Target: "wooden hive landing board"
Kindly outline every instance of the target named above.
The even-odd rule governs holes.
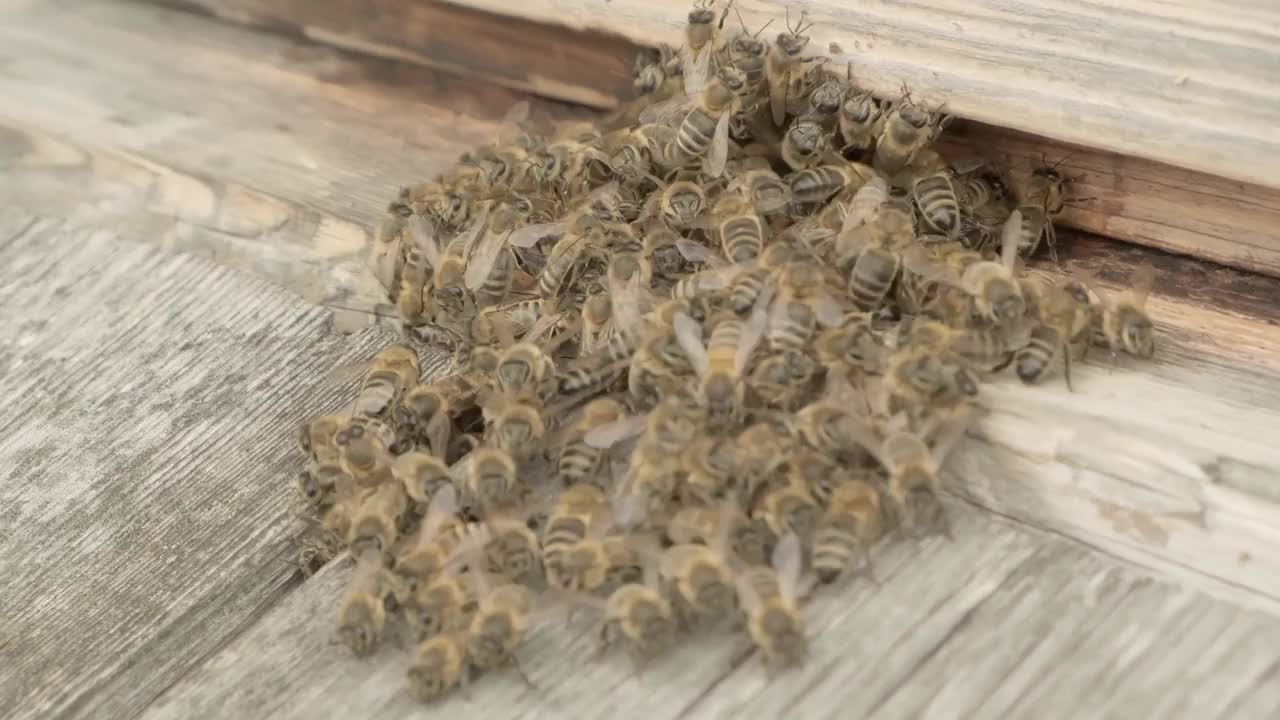
[[[972,120],[948,134],[947,151],[978,154],[1017,175],[1047,159],[1074,180],[1070,194],[1074,200],[1060,220],[1066,226],[1280,277],[1280,174],[1276,173],[1274,128],[1280,125],[1272,68],[1276,64],[1274,47],[1255,42],[1280,23],[1273,12],[1235,0],[1220,3],[1226,17],[1242,18],[1256,12],[1264,25],[1226,23],[1193,0],[1154,4],[1122,0],[1088,8],[1041,2],[964,2],[931,0],[906,6],[883,2],[803,4],[815,21],[811,50],[829,54],[834,41],[844,50],[833,62],[852,61],[860,83],[895,98],[904,80],[921,98],[948,101],[948,109]],[[421,3],[381,1],[357,4],[323,0],[173,0],[177,6],[367,54],[414,62],[564,100],[606,107],[628,102],[635,43],[678,42],[688,0],[536,1],[515,4],[485,0]],[[736,2],[753,28],[770,16],[776,19],[766,38],[778,30],[787,2],[767,0]],[[725,28],[737,31],[736,17]]]
[[[0,307],[7,309],[0,333],[0,515],[0,665],[0,717],[131,717],[285,594],[295,583],[292,566],[293,502],[290,478],[297,471],[296,428],[300,420],[347,402],[354,388],[324,380],[332,368],[365,358],[388,339],[378,330],[347,338],[331,334],[327,314],[260,279],[187,256],[165,254],[102,231],[68,231],[58,223],[23,215],[0,207]]]
[[[370,659],[357,660],[331,640],[336,600],[350,572],[345,561],[326,568],[150,707],[144,720],[167,720],[210,715],[294,718],[365,717],[376,720],[425,716],[628,718],[775,718],[789,713],[808,718],[1107,717],[1126,708],[1159,708],[1164,718],[1262,717],[1280,706],[1280,688],[1267,680],[1280,656],[1280,624],[1271,617],[1150,579],[1066,540],[1012,526],[960,504],[951,505],[956,541],[883,542],[873,554],[879,587],[865,581],[822,592],[806,610],[812,650],[803,668],[768,681],[756,654],[739,636],[702,637],[634,674],[628,661],[618,654],[595,660],[593,618],[578,618],[568,627],[557,618],[535,632],[517,656],[535,688],[525,687],[513,673],[477,678],[465,698],[459,694],[426,710],[403,691],[409,651],[389,643]]]

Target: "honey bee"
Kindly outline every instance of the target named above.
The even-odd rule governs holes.
[[[912,195],[924,225],[928,228],[950,239],[957,237],[961,230],[961,213],[956,189],[953,183],[951,173],[944,170],[914,180],[912,184]]]
[[[912,101],[909,92],[904,88],[902,98],[889,109],[884,117],[882,129],[877,140],[872,163],[876,170],[891,178],[897,175],[909,165],[920,151],[929,146],[949,121],[949,117],[926,109]]]
[[[366,550],[387,551],[397,539],[402,517],[408,510],[408,498],[402,485],[394,482],[381,485],[375,489],[364,498],[352,520],[349,532],[348,541],[353,553],[359,556]]]
[[[303,422],[298,438],[299,446],[305,454],[309,456],[311,460],[318,463],[336,461],[339,457],[339,449],[335,439],[338,433],[343,429],[344,423],[343,418],[337,415],[322,415]]]
[[[771,673],[779,669],[803,664],[808,651],[808,643],[805,625],[797,604],[801,590],[800,583],[803,566],[803,552],[800,541],[793,533],[780,538],[771,555],[771,569],[760,567],[739,575],[736,583],[741,606],[747,617],[747,629],[750,637],[763,656],[766,668]]]
[[[881,439],[865,425],[851,424],[850,436],[872,454],[889,473],[889,494],[904,517],[903,529],[918,537],[933,533],[940,533],[950,538],[950,529],[939,498],[940,490],[939,466],[977,418],[979,413],[971,406],[965,406],[942,418],[935,416],[928,421],[920,433],[891,426]],[[933,444],[932,449],[926,439],[931,435]]]
[[[721,504],[715,524],[715,533],[708,544],[675,544],[663,551],[660,566],[662,574],[672,585],[694,623],[721,620],[731,616],[737,611],[737,596],[733,573],[730,567],[731,536],[738,513],[735,500],[731,498]]]
[[[773,242],[763,248],[762,253],[756,257],[755,267],[737,274],[730,287],[730,306],[735,314],[744,315],[751,311],[770,280],[784,267],[797,256],[790,244],[783,242]]]
[[[788,182],[793,200],[799,203],[820,203],[845,190],[855,191],[877,175],[869,166],[856,163],[825,164],[801,170],[789,176]]]
[[[688,13],[681,53],[685,91],[688,95],[693,95],[703,90],[710,73],[712,58],[717,48],[719,32],[722,28],[729,9],[727,4],[717,26],[713,8],[714,0],[699,0]]]
[[[419,366],[417,352],[406,344],[394,344],[380,351],[373,359],[352,408],[353,413],[367,417],[382,417],[388,415],[405,391],[419,382]]]
[[[654,172],[655,169],[667,170],[668,149],[676,139],[676,129],[665,125],[650,123],[625,130],[610,136],[607,142],[611,152],[608,162],[609,166],[616,175],[625,179],[636,179]]]
[[[408,581],[411,590],[417,587],[417,581],[425,581],[437,575],[445,568],[464,539],[470,539],[478,532],[477,528],[466,526],[458,516],[458,505],[457,494],[452,485],[446,485],[439,489],[431,499],[425,515],[416,533],[397,548],[394,569],[397,574]]]
[[[487,439],[496,448],[502,451],[518,462],[526,461],[539,451],[541,439],[546,432],[546,424],[540,410],[531,404],[517,401],[506,401],[501,404],[500,409],[495,412],[487,432]]]
[[[1021,218],[1018,241],[1019,253],[1027,257],[1036,252],[1043,237],[1056,258],[1056,235],[1053,222],[1063,209],[1065,204],[1064,194],[1065,180],[1054,167],[1040,167],[1035,169],[1020,191],[1020,201],[1017,209]]]
[[[611,321],[612,317],[612,303],[608,294],[604,293],[594,293],[588,296],[581,309],[581,321],[582,325],[579,348],[579,356],[588,356],[604,346],[612,329]]]
[[[720,198],[713,209],[715,232],[719,237],[722,250],[726,258],[732,263],[744,263],[754,260],[761,252],[764,246],[766,235],[766,228],[750,201],[739,193],[727,193]]]
[[[343,432],[353,431],[343,447],[341,466],[360,488],[374,488],[393,481],[391,458],[387,444],[378,434],[366,432],[359,425]]]
[[[1064,376],[1067,387],[1071,390],[1070,368],[1073,352],[1082,355],[1087,351],[1091,333],[1092,309],[1088,288],[1081,282],[1068,279],[1051,285],[1039,294],[1036,304],[1038,321],[1030,332],[1027,343],[1015,353],[1015,370],[1022,383],[1033,384],[1043,379],[1060,355],[1064,365]]]
[[[796,483],[788,483],[782,486],[773,488],[764,493],[756,502],[753,509],[753,515],[762,519],[773,533],[781,537],[788,533],[796,534],[802,542],[808,543],[812,538],[822,510],[804,485]]]
[[[655,96],[679,70],[677,63],[680,54],[680,50],[666,43],[659,43],[651,48],[642,48],[635,59],[633,67],[633,89],[638,96]]]
[[[459,559],[466,554],[455,548],[454,553],[440,570],[426,582],[418,583],[403,605],[405,617],[419,641],[458,629],[466,625],[476,608],[476,595],[470,575],[460,572]]]
[[[466,655],[471,665],[480,671],[494,670],[510,665],[527,684],[531,684],[516,660],[515,651],[523,642],[532,625],[536,611],[535,599],[530,589],[520,584],[489,585],[485,572],[472,570],[480,592],[477,609],[471,620],[466,637]]]
[[[660,654],[675,643],[677,625],[669,602],[662,591],[659,572],[654,559],[644,562],[643,582],[623,584],[610,594],[605,606],[605,619],[601,627],[599,637],[602,652],[615,643],[622,642],[638,671],[650,659]]]
[[[467,657],[465,629],[453,632],[435,635],[424,640],[417,648],[407,673],[407,687],[411,697],[420,702],[431,702],[437,700],[456,687],[466,688],[470,681],[471,667]]]
[[[484,521],[490,532],[490,538],[484,549],[489,569],[514,582],[529,586],[543,574],[538,538],[529,526],[530,515],[511,512],[497,512],[489,515]]]
[[[402,398],[397,414],[400,424],[408,428],[418,444],[428,447],[431,453],[443,459],[453,430],[452,412],[460,405],[465,407],[467,396],[474,396],[476,390],[468,383],[462,388],[464,381],[459,375],[452,386],[437,382],[413,387]],[[457,394],[448,391],[454,388],[461,389]]]
[[[518,500],[522,492],[515,462],[509,453],[497,447],[481,447],[473,451],[468,458],[465,480],[466,495],[473,504],[486,509],[510,504]]]
[[[674,143],[668,146],[668,166],[682,165],[693,159],[705,158],[704,167],[708,177],[717,178],[722,174],[728,158],[729,125],[732,115],[741,109],[744,96],[749,92],[745,75],[730,65],[719,69],[713,79],[707,82],[697,99],[696,105],[686,113],[678,128]],[[673,112],[682,109],[687,103],[678,101],[674,103],[661,103],[648,107],[641,115],[641,123],[654,122]]]
[[[677,341],[701,380],[698,391],[700,404],[707,410],[707,421],[713,430],[723,430],[735,426],[741,417],[745,387],[741,380],[742,373],[763,336],[767,320],[767,305],[773,294],[767,289],[759,299],[750,319],[745,322],[735,317],[722,317],[712,328],[710,337],[704,347],[702,340],[702,326],[681,312],[674,319]]]
[[[501,396],[510,400],[530,402],[540,405],[554,392],[555,372],[555,364],[537,344],[530,342],[520,342],[503,351],[494,372],[497,390]]]
[[[572,583],[570,579],[563,576],[563,553],[585,539],[591,526],[600,524],[602,511],[607,507],[604,493],[598,486],[585,482],[567,486],[560,494],[555,506],[549,516],[543,534],[542,549],[543,565],[551,586],[568,589]]]
[[[584,407],[581,416],[574,424],[560,449],[557,465],[558,476],[566,488],[581,484],[595,483],[604,457],[604,450],[586,443],[586,435],[596,428],[616,423],[624,417],[626,411],[619,402],[612,398],[605,397],[593,400]]]
[[[380,643],[386,622],[386,599],[392,593],[394,584],[389,572],[383,566],[380,552],[371,549],[358,557],[346,594],[340,608],[337,635],[339,641],[349,647],[357,657],[367,656]]]
[[[999,324],[1014,322],[1023,317],[1027,307],[1021,285],[1013,274],[1016,263],[1021,224],[1021,212],[1015,209],[1005,224],[1002,234],[1002,251],[999,261],[974,261],[958,273],[953,269],[937,265],[929,258],[928,251],[922,246],[912,247],[910,253],[903,255],[903,260],[913,272],[930,279],[963,290],[971,296],[975,313],[985,320]]]
[[[838,118],[838,132],[843,145],[841,152],[844,156],[861,161],[869,159],[882,128],[882,111],[879,103],[870,91],[858,92],[853,88],[851,62],[847,67],[847,88]]]
[[[1130,281],[1130,289],[1122,293],[1114,294],[1104,293],[1096,283],[1091,283],[1090,287],[1100,300],[1101,309],[1095,316],[1095,329],[1113,353],[1122,350],[1136,357],[1149,358],[1154,354],[1154,325],[1145,308],[1147,298],[1154,284],[1155,270],[1151,264],[1145,264],[1136,269]]]
[[[477,308],[489,307],[502,301],[510,288],[515,261],[507,244],[523,243],[520,247],[530,247],[536,240],[536,236],[528,235],[517,236],[515,243],[511,239],[518,228],[526,224],[533,211],[532,203],[526,198],[513,194],[484,215],[486,225],[467,256],[463,279],[466,289],[474,293]]]
[[[758,162],[745,162],[737,176],[732,179],[727,192],[741,192],[749,199],[756,213],[763,216],[768,216],[784,209],[792,200],[790,187],[769,166],[766,160],[757,157]]]
[[[689,443],[680,456],[681,469],[685,476],[682,491],[696,501],[704,503],[712,503],[727,492],[734,471],[738,465],[736,458],[736,447],[731,439],[717,436],[700,436]]]
[[[718,65],[736,67],[744,73],[750,94],[754,95],[763,85],[765,78],[765,63],[769,48],[767,43],[759,37],[771,23],[772,19],[754,33],[749,33],[739,10],[734,7],[743,30],[731,40],[721,46],[718,55],[719,60]]]
[[[836,129],[838,124],[838,115],[843,107],[846,87],[850,85],[848,81],[842,82],[838,76],[828,72],[820,66],[814,66],[813,73],[817,79],[815,86],[808,97],[808,108],[804,116],[820,125],[825,133],[829,133]]]
[[[780,148],[782,159],[791,170],[798,171],[815,166],[822,160],[827,147],[825,132],[817,121],[801,116],[793,122],[784,135]]]
[[[690,267],[681,254],[676,243],[681,237],[663,223],[651,223],[645,228],[642,250],[650,265],[654,274],[661,277],[665,280],[669,280],[687,272]]]
[[[853,561],[855,555],[861,555],[862,571],[873,579],[869,549],[880,538],[884,531],[880,495],[874,485],[862,479],[847,478],[833,489],[825,511],[816,528],[813,541],[812,563],[815,575],[820,582],[830,584],[843,574]]]
[[[375,246],[375,252],[382,252],[377,261],[378,267],[375,273],[386,289],[403,324],[411,327],[419,325],[427,320],[425,291],[434,277],[433,270],[439,262],[440,250],[438,237],[439,230],[434,221],[424,217],[414,216],[411,208],[403,204],[393,204],[392,217],[399,237],[409,240],[400,242],[401,260],[389,274],[388,269],[388,253]]]
[[[784,124],[788,104],[790,100],[789,91],[796,85],[801,73],[801,67],[804,61],[802,55],[809,42],[809,38],[802,34],[813,25],[804,25],[805,16],[802,12],[799,24],[793,28],[790,23],[788,10],[787,31],[778,34],[765,59],[765,75],[768,86],[770,112],[775,126],[780,127]]]

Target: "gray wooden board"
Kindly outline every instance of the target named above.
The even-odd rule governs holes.
[[[507,718],[776,717],[1133,717],[1136,709],[1161,708],[1160,717],[1225,717],[1230,709],[1274,707],[1280,700],[1280,688],[1263,680],[1280,657],[1280,626],[1272,617],[1158,581],[1061,538],[1011,525],[962,505],[951,505],[956,541],[886,541],[873,554],[880,586],[863,581],[820,593],[805,611],[813,645],[804,669],[768,680],[755,654],[736,636],[703,637],[634,675],[624,656],[595,661],[590,619],[540,627],[518,655],[536,689],[528,689],[512,675],[479,678],[468,693],[425,708],[411,701],[402,688],[409,650],[389,644],[369,660],[357,660],[332,640],[337,603],[350,571],[345,563],[333,563],[267,614],[252,628],[157,700],[142,717],[151,720],[205,716],[307,718],[362,716],[377,719],[466,715]]]
[[[297,583],[288,561],[294,526],[291,476],[299,463],[293,440],[301,419],[340,405],[354,390],[324,378],[331,368],[367,358],[389,339],[381,330],[346,338],[329,333],[326,313],[265,282],[188,256],[174,256],[97,231],[66,232],[59,224],[2,210],[0,220],[0,430],[0,666],[0,717],[131,717],[206,655],[214,652]]]

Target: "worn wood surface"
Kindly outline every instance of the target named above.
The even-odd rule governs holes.
[[[0,306],[6,308],[0,334],[0,461],[6,477],[0,484],[0,665],[0,717],[130,717],[272,605],[293,587],[291,475],[296,472],[295,429],[300,420],[341,403],[353,390],[324,379],[332,367],[365,357],[387,339],[378,331],[347,339],[327,332],[325,314],[261,279],[117,239],[109,231],[78,231],[5,208],[0,214]]]
[[[1006,3],[973,29],[967,21],[988,11],[968,3],[957,21],[967,26],[947,42],[939,41],[936,33],[908,37],[929,37],[929,48],[911,47],[921,59],[901,63],[882,53],[886,36],[901,44],[897,33],[955,10],[953,1],[894,10],[895,25],[859,25],[856,42],[839,41],[856,64],[872,73],[867,83],[897,93],[899,75],[952,99],[950,108],[988,123],[968,122],[951,134],[945,148],[964,154],[975,152],[1018,174],[1046,159],[1053,163],[1068,157],[1062,168],[1074,181],[1071,196],[1081,200],[1069,208],[1060,221],[1070,227],[1280,277],[1280,190],[1246,181],[1231,168],[1215,167],[1210,173],[1186,169],[1183,159],[1214,139],[1167,131],[1152,139],[1134,110],[1146,110],[1143,99],[1163,87],[1146,88],[1131,97],[1127,82],[1094,83],[1087,95],[1076,97],[1073,80],[1030,90],[1001,89],[1000,101],[1017,107],[1013,117],[973,114],[970,105],[997,112],[1001,106],[991,102],[992,87],[979,88],[955,74],[1012,74],[998,65],[951,64],[947,55],[974,52],[1001,13],[1028,14],[1033,3]],[[178,0],[176,4],[227,19],[381,56],[404,59],[495,81],[551,97],[609,107],[630,96],[630,66],[636,50],[631,42],[595,29],[601,26],[649,42],[670,38],[674,24],[682,21],[687,3],[538,2],[497,8],[502,13],[528,12],[563,23],[587,13],[591,30],[555,27],[507,15],[491,15],[443,2],[315,2],[263,0]],[[1094,20],[1063,33],[1069,11],[1058,11],[1030,30],[1012,22],[1006,26],[1019,40],[1013,47],[981,46],[981,51],[1016,55],[1020,65],[1061,61],[1057,53],[1036,62],[1024,48],[1052,47],[1070,53],[1082,42],[1107,42]],[[1109,143],[1118,132],[1095,126],[1117,121],[1141,140],[1173,143],[1165,153],[1116,152]],[[1141,37],[1102,54],[1118,78],[1143,83],[1147,65],[1134,66],[1123,59]],[[1075,103],[1121,103],[1130,109],[1118,120],[1086,115],[1077,123]],[[1076,136],[1033,124],[1029,109],[1061,112]],[[1192,86],[1178,102],[1197,107],[1174,115],[1179,122],[1195,124],[1204,84]],[[1213,130],[1238,119],[1219,102],[1212,105]],[[819,21],[819,34],[849,35],[850,19],[842,25]],[[1276,105],[1270,99],[1247,112],[1271,110],[1269,130],[1277,125]],[[773,7],[781,18],[780,3],[738,3],[746,12]],[[842,13],[880,14],[877,4],[862,3]],[[1229,53],[1232,35],[1215,36],[1216,52]],[[1181,62],[1210,62],[1212,55],[1186,55]],[[1117,21],[1114,32],[1134,33],[1132,25]],[[1039,42],[1046,31],[1056,35],[1054,44]],[[1150,42],[1163,48],[1177,44],[1162,38]],[[815,41],[814,47],[830,53],[827,43]],[[889,73],[877,85],[874,72]],[[948,68],[935,78],[931,68]],[[1013,132],[1011,126],[1037,133]],[[1266,66],[1267,53],[1256,60]]]
[[[204,709],[225,716],[256,698],[289,715],[333,701],[336,708],[400,715],[412,709],[398,690],[404,661],[392,652],[360,665],[328,647],[340,567],[308,583],[221,653],[219,648],[292,587],[277,560],[288,538],[285,475],[295,464],[286,429],[338,396],[316,384],[326,368],[371,353],[376,337],[361,334],[353,346],[325,338],[325,316],[262,282],[106,238],[102,229],[255,273],[314,303],[373,303],[378,290],[361,266],[368,228],[398,184],[432,174],[472,143],[487,139],[516,94],[434,72],[238,28],[156,6],[88,1],[4,5],[0,17],[0,254],[16,243],[41,241],[41,252],[25,264],[0,263],[0,287],[35,287],[40,294],[0,346],[1,390],[26,398],[2,416],[35,427],[0,440],[0,457],[15,458],[14,482],[1,489],[7,530],[30,525],[43,534],[1,534],[0,552],[20,569],[0,582],[0,604],[21,610],[0,620],[0,652],[8,666],[32,671],[0,679],[0,711],[21,700],[23,713],[131,716],[175,681],[152,712],[169,717]],[[958,546],[890,544],[876,554],[886,588],[819,601],[812,612],[820,643],[810,670],[770,686],[734,645],[683,653],[654,674],[660,687],[678,687],[670,699],[629,677],[623,662],[552,664],[547,631],[527,650],[538,692],[502,678],[483,681],[472,702],[518,701],[529,716],[552,707],[598,715],[613,700],[707,716],[800,703],[817,715],[843,704],[886,717],[951,716],[952,706],[1012,716],[1085,707],[1098,717],[1158,709],[1170,716],[1264,717],[1277,703],[1262,673],[1277,671],[1260,644],[1275,642],[1264,616],[1135,578],[1113,593],[1110,578],[1134,572],[1044,536],[967,512]],[[1170,575],[1214,598],[1279,611],[1280,452],[1266,432],[1280,424],[1280,281],[1104,241],[1066,236],[1061,270],[1096,269],[1113,288],[1138,264],[1154,261],[1160,274],[1150,307],[1160,330],[1156,360],[1144,364],[1097,354],[1075,374],[1075,394],[1056,380],[1037,390],[1002,381],[983,391],[996,409],[953,459],[950,490],[1017,523],[1051,531]],[[111,264],[69,259],[107,243],[144,265],[137,283],[110,284]],[[56,369],[66,389],[49,395],[14,370],[43,364]],[[83,569],[88,556],[107,578],[91,589],[59,584],[57,573]],[[15,439],[46,432],[50,460]],[[143,338],[168,338],[172,354],[143,355]],[[182,268],[192,269],[186,296],[165,288]],[[134,336],[111,336],[119,315],[140,323]],[[111,301],[130,307],[166,307],[141,319],[114,308]],[[88,374],[87,343],[112,370]],[[71,276],[47,285],[33,262]],[[879,662],[835,661],[850,646]],[[582,659],[591,641],[578,635],[567,652]],[[56,477],[74,503],[50,494],[48,477]],[[213,417],[182,407],[187,400],[217,407]],[[190,426],[165,425],[163,419],[184,411]],[[117,376],[145,360],[155,372]],[[1212,690],[1203,697],[1182,692],[1195,681]],[[1110,657],[1105,670],[1072,658]],[[129,494],[100,491],[128,480]],[[34,226],[33,215],[67,218]]]
[[[263,274],[313,302],[368,309],[381,298],[379,287],[365,268],[363,250],[371,229],[400,186],[425,179],[457,158],[465,148],[496,137],[499,119],[521,96],[496,87],[418,67],[352,55],[309,43],[267,37],[163,8],[89,0],[0,7],[0,187],[6,200],[78,225],[121,228],[137,238]],[[336,319],[345,330],[367,323],[367,315],[346,312]],[[535,109],[541,116],[562,117],[567,111],[540,103]],[[173,48],[181,46],[185,60],[175,61]]]
[[[817,0],[792,7],[792,15],[803,9],[812,23],[810,50],[829,55],[832,42],[840,47],[835,62],[851,62],[863,84],[881,93],[894,94],[906,82],[918,99],[947,103],[950,110],[966,118],[1280,189],[1280,80],[1274,71],[1280,63],[1280,8],[1247,0],[1173,0],[1157,4],[1128,0],[1088,4],[1068,4],[1039,0],[995,1],[927,0],[908,4],[886,0],[853,3]],[[691,3],[686,0],[532,0],[515,4],[500,0],[458,0],[453,4],[582,29],[618,33],[638,43],[678,42]],[[780,24],[790,3],[779,0],[746,0],[736,3],[751,29],[771,19]]]
[[[704,637],[634,675],[624,656],[593,660],[592,618],[579,618],[567,627],[558,619],[536,631],[518,656],[535,689],[510,676],[482,677],[461,695],[425,711],[403,692],[408,650],[387,646],[370,660],[357,660],[331,641],[331,619],[349,567],[335,563],[301,587],[251,629],[160,698],[142,717],[161,720],[210,715],[300,718],[361,716],[377,720],[417,716],[628,718],[646,717],[771,718],[789,715],[808,718],[1115,717],[1157,709],[1166,718],[1262,717],[1280,707],[1280,686],[1268,681],[1280,656],[1280,625],[1274,618],[1152,580],[1062,539],[1047,538],[959,505],[951,507],[957,541],[883,542],[873,556],[880,586],[863,581],[819,594],[805,610],[812,651],[803,669],[768,680],[755,653],[736,636]]]

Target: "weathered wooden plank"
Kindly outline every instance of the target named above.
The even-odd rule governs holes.
[[[1280,689],[1257,684],[1268,666],[1280,657],[1276,641],[1280,626],[1270,617],[1149,579],[1071,542],[1005,524],[956,505],[956,542],[885,542],[873,554],[880,586],[863,582],[822,593],[805,611],[811,632],[811,655],[803,668],[770,680],[741,638],[701,638],[634,677],[623,657],[589,661],[591,648],[582,626],[544,628],[520,651],[521,663],[538,689],[527,689],[513,676],[486,678],[472,686],[469,700],[459,696],[432,709],[431,714],[462,713],[508,717],[778,717],[785,713],[811,717],[1112,716],[1120,710],[1166,709],[1162,717],[1213,718],[1233,703],[1266,706],[1280,700]],[[406,651],[388,647],[369,661],[357,661],[330,640],[332,617],[349,568],[335,565],[325,569],[229,646],[157,700],[143,717],[153,719],[254,712],[284,717],[339,717],[354,712],[373,719],[406,717],[421,712],[402,691]],[[1114,679],[1099,668],[1122,674]]]
[[[1071,196],[1088,200],[1068,209],[1060,221],[1066,226],[1280,277],[1280,190],[1179,167],[1176,158],[1160,162],[1108,151],[1095,135],[1076,145],[1020,132],[969,121],[958,125],[943,146],[967,154],[975,151],[1019,175],[1046,158],[1054,163],[1070,155],[1063,168],[1075,181]],[[518,86],[553,98],[580,101],[587,95],[608,100],[594,104],[608,107],[629,96],[629,84],[617,75],[630,67],[635,48],[630,42],[596,32],[557,28],[561,35],[551,36],[546,25],[507,15],[489,15],[443,3],[352,3],[249,0],[184,0],[179,6],[200,8],[226,19],[253,24],[376,55],[430,63],[468,76],[493,79],[492,65],[516,69],[535,68],[541,77],[554,77],[554,82]],[[684,16],[667,4],[673,23]],[[468,39],[457,44],[442,34]],[[938,86],[954,93],[957,89],[944,83]],[[561,23],[573,16],[568,7]],[[600,12],[613,13],[611,3]],[[574,62],[560,62],[571,54]]]
[[[861,81],[879,93],[894,94],[905,82],[919,100],[946,101],[950,110],[966,118],[1280,189],[1280,142],[1273,130],[1280,122],[1280,86],[1272,70],[1280,61],[1280,10],[1242,0],[1176,0],[1156,5],[1129,0],[1084,5],[1025,0],[1015,2],[934,0],[905,4],[882,0],[852,4],[832,1],[805,2],[812,52],[829,53],[833,42],[841,49],[835,62],[851,61]],[[690,4],[687,0],[614,0],[606,4],[580,0],[533,0],[516,4],[496,0],[459,0],[453,4],[593,31],[620,34],[640,44],[661,40],[677,44]],[[779,0],[737,2],[748,26],[755,29],[771,18],[781,23],[788,4]]]
[[[1055,541],[1042,548],[967,617],[945,644],[914,669],[910,683],[893,694],[870,717],[1098,717],[1149,716],[1197,718],[1222,717],[1225,707],[1244,696],[1257,695],[1255,702],[1280,702],[1280,688],[1249,688],[1278,656],[1275,646],[1280,630],[1274,619],[1162,583],[1154,583],[1079,546]]]
[[[328,333],[326,314],[260,279],[118,239],[106,231],[70,231],[51,221],[10,220],[8,211],[0,216],[0,302],[7,319],[0,326],[0,464],[7,476],[0,486],[4,520],[0,528],[0,607],[4,608],[0,629],[0,715],[7,717],[130,717],[289,590],[293,503],[289,478],[296,471],[295,428],[301,419],[343,403],[353,390],[324,378],[333,367],[370,356],[388,337],[376,330],[347,339]]]
[[[598,108],[611,107],[631,88],[631,64],[635,47],[619,36],[586,36],[554,23],[494,23],[490,14],[444,2],[403,2],[399,0],[366,0],[360,3],[321,3],[301,0],[170,0],[163,4],[196,9],[227,20],[261,26],[356,51],[421,64],[527,92]],[[509,62],[514,55],[521,62]]]
[[[129,3],[93,2],[64,6],[46,3],[0,8],[0,193],[32,209],[90,227],[119,226],[163,247],[192,252],[272,278],[311,301],[368,309],[379,299],[377,285],[365,270],[363,252],[370,230],[399,186],[422,180],[440,171],[466,148],[495,137],[500,116],[522,96],[482,82],[453,78],[423,67],[353,56],[306,42],[250,33],[182,12]],[[564,117],[566,112],[543,103],[534,108],[540,116]],[[173,63],[172,46],[182,45],[186,62]],[[338,318],[348,328],[352,317]]]
[[[417,707],[402,690],[408,654],[389,646],[368,661],[355,660],[344,647],[332,645],[332,618],[349,569],[329,567],[305,584],[251,630],[157,701],[145,716],[152,718],[192,717],[214,712],[232,716],[251,711],[286,717],[338,716],[357,711],[372,718],[404,717]],[[638,678],[621,654],[594,661],[593,621],[585,612],[568,628],[557,621],[539,630],[519,653],[524,670],[538,687],[532,691],[512,676],[483,678],[472,687],[470,703],[459,696],[440,705],[439,711],[515,717],[543,714],[560,717],[668,717],[684,709],[702,714],[708,692],[717,697],[724,680],[751,650],[741,637],[704,637],[647,667]],[[813,612],[815,655],[808,671],[812,673],[856,644],[858,651],[876,652],[876,638],[892,638],[906,633],[934,603],[917,601],[918,594],[937,602],[956,596],[955,607],[974,601],[1033,552],[1034,539],[965,508],[957,508],[957,543],[885,544],[875,555],[885,586],[875,593],[859,585],[818,602]],[[762,670],[753,662],[739,671],[751,688],[758,689]],[[944,633],[949,611],[934,623]],[[839,622],[854,626],[857,632],[833,629]]]

